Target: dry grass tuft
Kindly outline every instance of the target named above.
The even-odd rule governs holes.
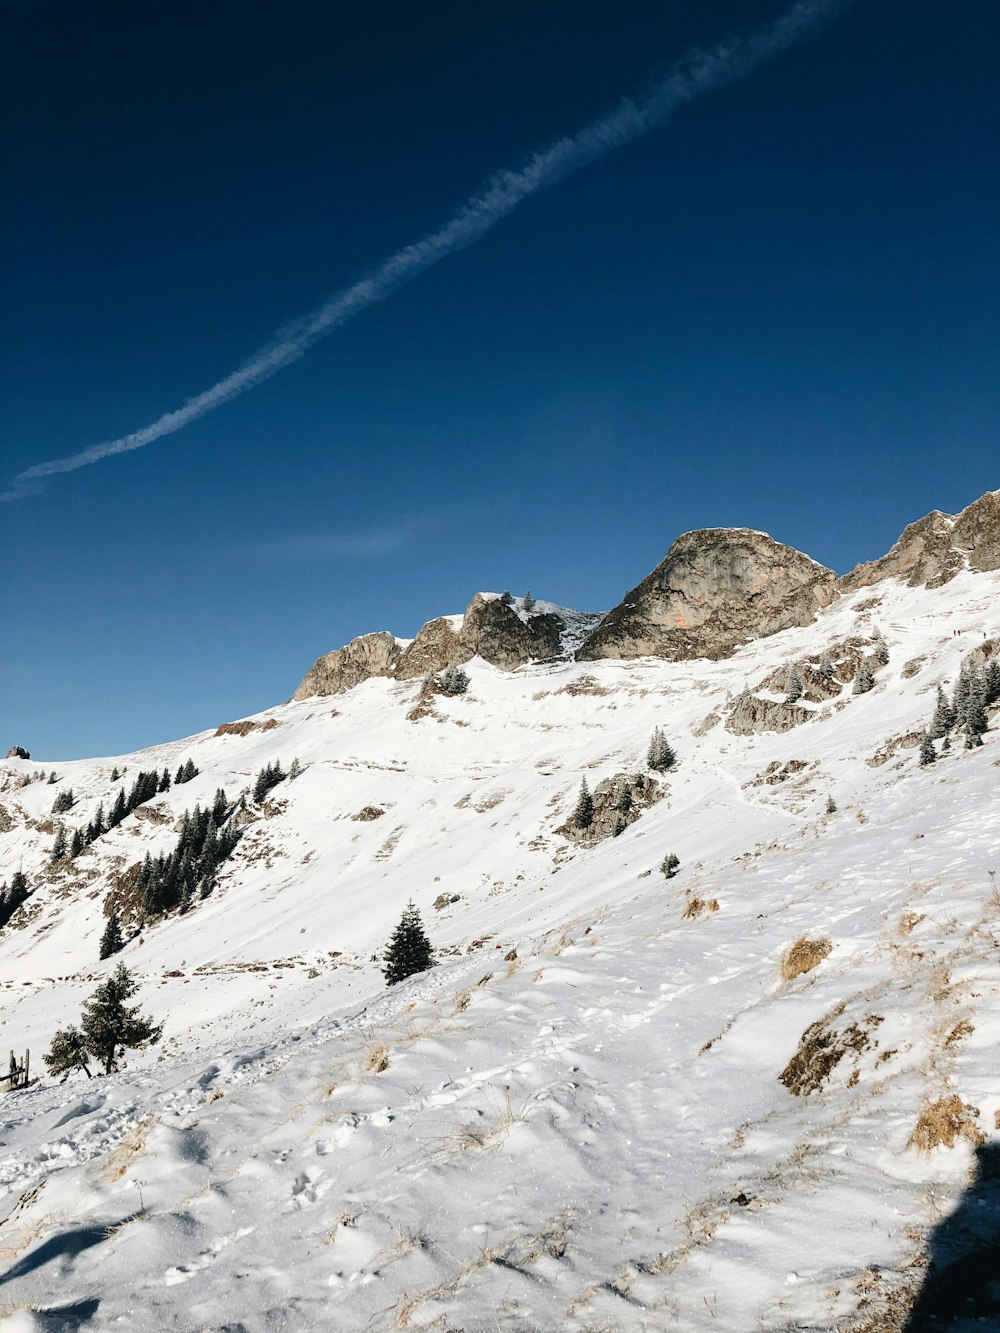
[[[144,1150],[151,1120],[141,1121],[128,1132],[109,1156],[107,1165],[110,1181],[117,1181],[123,1177],[133,1162]]]
[[[979,1128],[977,1121],[979,1109],[963,1102],[956,1093],[927,1105],[920,1117],[906,1145],[926,1154],[938,1147],[953,1148],[957,1139],[963,1138],[976,1147],[985,1141],[985,1135]]]
[[[688,899],[683,915],[683,919],[696,919],[706,912],[715,913],[721,909],[717,899],[705,900],[696,896]]]
[[[780,972],[782,980],[789,981],[816,968],[832,952],[832,945],[829,939],[825,937],[810,939],[802,935],[790,946],[781,959]]]
[[[389,1048],[383,1042],[370,1047],[365,1067],[366,1072],[382,1073],[390,1067]]]
[[[354,822],[371,822],[383,816],[385,812],[384,809],[370,805],[364,807],[351,817]]]
[[[899,924],[899,933],[904,936],[910,934],[915,928],[919,924],[925,919],[926,914],[922,913],[907,912],[902,915]]]
[[[949,1049],[966,1037],[972,1034],[975,1030],[974,1026],[968,1019],[962,1019],[953,1027],[943,1042],[944,1049]]]

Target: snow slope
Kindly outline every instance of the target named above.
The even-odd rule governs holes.
[[[240,736],[209,733],[128,756],[58,765],[59,784],[13,785],[35,763],[7,760],[0,880],[21,866],[40,887],[0,938],[0,1017],[9,1046],[39,1055],[112,965],[96,961],[109,875],[175,842],[174,819],[222,785],[233,798],[267,761],[300,759],[302,776],[278,786],[248,828],[213,897],[130,941],[121,957],[141,981],[143,1007],[166,1022],[164,1042],[109,1078],[41,1084],[3,1098],[0,1149],[5,1328],[228,1329],[892,1329],[890,1310],[920,1283],[927,1233],[960,1195],[972,1165],[972,1137],[1000,1138],[1000,909],[987,872],[997,867],[997,712],[981,750],[953,750],[927,769],[900,739],[926,724],[938,682],[954,681],[963,655],[1000,630],[1000,574],[963,574],[934,592],[888,581],[835,604],[814,624],[750,644],[727,662],[562,662],[506,674],[475,660],[467,695],[435,698],[432,715],[408,721],[420,684],[372,680],[344,695],[269,709],[278,726]],[[891,653],[870,694],[841,696],[793,732],[742,738],[703,721],[777,667],[879,626]],[[112,798],[111,767],[173,769],[190,754],[201,774],[153,802],[165,822],[133,814],[62,873],[51,870],[44,822],[62,786],[78,794],[71,827]],[[662,725],[680,757],[665,796],[619,837],[582,849],[555,832],[573,808],[579,783],[642,769],[652,726]],[[433,971],[386,992],[374,959],[412,894],[441,960]],[[808,1028],[826,1017],[822,1040],[841,1054],[810,1095],[794,1095],[779,1078]],[[954,1094],[967,1106],[967,1137],[923,1155],[907,1144],[923,1110]],[[781,956],[799,936],[829,941],[830,952],[811,972],[782,981]],[[657,867],[669,851],[680,856],[680,875],[666,882]]]

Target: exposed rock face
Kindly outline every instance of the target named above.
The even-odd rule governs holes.
[[[619,773],[598,783],[592,794],[594,812],[592,824],[584,829],[576,828],[572,816],[555,831],[569,840],[591,846],[607,838],[617,836],[640,817],[644,810],[664,797],[667,793],[656,780],[643,773],[633,774]]]
[[[952,535],[955,546],[967,556],[969,568],[984,572],[1000,569],[1000,491],[993,491],[986,494],[962,511],[956,519]]]
[[[292,697],[299,699],[341,693],[372,677],[411,679],[467,662],[476,655],[504,670],[513,670],[531,660],[555,657],[562,652],[561,635],[565,627],[560,617],[550,613],[531,616],[526,622],[499,598],[476,594],[457,627],[449,617],[440,617],[426,623],[410,643],[402,647],[387,631],[363,636],[317,660]]]
[[[706,529],[684,534],[672,544],[665,559],[592,632],[576,655],[583,660],[656,656],[674,660],[727,657],[748,640],[812,622],[818,611],[836,597],[836,575],[794,549],[777,542],[765,534],[743,529]]]
[[[8,750],[6,758],[16,758],[26,760],[30,759],[30,755],[28,751],[19,746],[13,746]]]
[[[842,592],[851,592],[891,577],[905,577],[909,586],[939,587],[965,567],[982,572],[1000,568],[1000,492],[994,491],[985,494],[955,517],[935,511],[909,525],[888,553],[878,560],[859,565],[839,581]]]
[[[392,635],[385,631],[358,637],[344,647],[321,656],[301,682],[293,697],[295,700],[340,693],[374,676],[391,676],[395,673],[401,651]]]
[[[813,711],[797,705],[764,699],[748,694],[738,697],[725,724],[725,729],[737,736],[746,736],[767,732],[786,732],[815,716]]]

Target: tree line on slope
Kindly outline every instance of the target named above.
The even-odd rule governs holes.
[[[963,665],[949,700],[942,686],[938,685],[934,712],[928,727],[921,735],[920,752],[920,764],[925,766],[936,761],[937,756],[933,741],[941,739],[943,752],[951,749],[951,732],[964,733],[966,750],[982,746],[982,736],[988,729],[987,707],[1000,700],[1000,663],[992,659],[981,672],[969,664]]]
[[[165,767],[161,774],[156,771],[139,771],[127,796],[123,787],[119,789],[109,814],[105,817],[103,801],[99,804],[96,814],[86,826],[77,827],[69,837],[62,822],[57,828],[50,858],[54,862],[76,858],[88,846],[121,823],[130,813],[156,796],[171,789],[170,771]],[[178,766],[173,783],[178,786],[191,780],[200,772],[189,757],[186,762]],[[53,814],[63,813],[71,809],[75,803],[73,789],[69,788],[57,796],[52,809]],[[116,768],[111,776],[116,781],[118,774]]]

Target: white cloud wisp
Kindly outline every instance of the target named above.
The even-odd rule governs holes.
[[[534,154],[518,169],[499,172],[461,206],[442,227],[392,255],[366,277],[333,295],[313,312],[287,326],[230,374],[148,425],[120,437],[95,444],[68,456],[39,463],[18,474],[0,500],[9,501],[33,492],[35,482],[52,475],[77,470],[113,456],[136,450],[175,432],[258,385],[303,356],[317,342],[446,257],[476,243],[526,199],[664,123],[678,106],[742,77],[830,20],[854,0],[799,0],[771,24],[751,34],[731,39],[707,51],[693,50],[640,99],[627,99],[571,136],[565,137]]]

